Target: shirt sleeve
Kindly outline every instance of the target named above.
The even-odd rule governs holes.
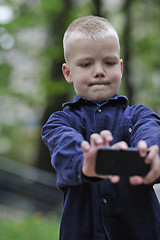
[[[132,138],[132,146],[135,148],[140,140],[145,140],[147,143],[148,147],[149,147],[153,145],[158,145],[160,149],[160,116],[157,115],[157,114],[147,107],[142,105],[137,105],[139,106],[134,109],[134,113],[132,119],[133,128],[132,135],[131,140]],[[156,182],[154,183],[156,183],[160,182],[160,178],[158,178]],[[159,155],[160,157],[160,153],[159,151]]]
[[[76,130],[76,120],[72,116],[65,112],[61,111],[62,112],[57,112],[51,115],[51,116],[47,122],[43,127],[41,132],[42,138],[49,150],[51,158],[51,162],[56,170],[57,174],[57,183],[59,187],[62,187],[70,185],[76,185],[81,183],[83,178],[82,171],[82,167],[83,155],[81,147],[80,148],[81,143],[84,139],[81,133]]]
[[[147,143],[148,147],[152,146],[153,145],[158,145],[160,148],[160,116],[159,116],[149,108],[143,105],[138,105],[133,108],[132,122],[133,126],[132,137],[132,144],[135,148],[140,140],[145,140]]]

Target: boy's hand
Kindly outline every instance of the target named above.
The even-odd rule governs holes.
[[[81,145],[83,152],[84,158],[83,160],[82,171],[85,176],[91,177],[106,178],[110,178],[111,182],[114,183],[118,182],[120,179],[120,177],[118,176],[108,176],[99,175],[95,173],[95,164],[97,151],[100,146],[110,147],[109,143],[114,140],[113,139],[111,132],[107,130],[105,130],[98,134],[96,133],[92,134],[90,140],[90,145],[87,141],[83,141]],[[115,144],[111,147],[117,147],[125,150],[126,149],[128,148],[127,144],[124,142],[120,142]]]
[[[81,145],[83,151],[84,157],[82,168],[82,170],[83,174],[89,177],[107,178],[111,178],[110,179],[112,183],[116,183],[120,180],[120,176],[112,176],[104,175],[106,176],[96,174],[95,170],[95,166],[96,156],[98,148],[102,146],[109,147],[110,147],[110,143],[113,139],[111,132],[107,130],[105,130],[98,134],[96,133],[91,135],[90,144],[87,141],[83,141]],[[143,140],[138,143],[138,148],[141,156],[144,157],[146,156],[145,162],[151,165],[151,169],[148,174],[144,177],[136,176],[130,177],[130,182],[132,185],[147,184],[153,183],[159,176],[160,178],[160,158],[158,154],[159,152],[159,147],[156,145],[154,145],[149,148],[147,148],[147,143]],[[124,142],[118,142],[111,147],[115,148],[119,148],[125,150],[128,148],[127,144]],[[149,151],[149,152],[147,156],[147,151]]]
[[[134,185],[143,184],[148,184],[153,183],[159,176],[160,178],[160,159],[158,153],[159,153],[159,149],[158,145],[154,145],[149,148],[147,148],[147,145],[145,141],[140,141],[138,144],[138,148],[141,156],[143,157],[147,156],[145,162],[151,165],[151,169],[148,174],[144,177],[136,176],[130,177],[130,183]],[[148,155],[147,155],[147,151],[149,151]]]

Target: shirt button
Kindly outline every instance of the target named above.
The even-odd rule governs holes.
[[[100,113],[102,111],[99,107],[98,112]]]
[[[130,128],[128,130],[130,134],[132,132],[132,128]]]
[[[105,205],[107,202],[107,201],[104,197],[102,200]]]

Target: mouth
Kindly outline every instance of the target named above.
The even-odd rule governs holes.
[[[94,83],[90,83],[89,86],[100,86],[109,85],[109,83],[101,82],[96,82]]]

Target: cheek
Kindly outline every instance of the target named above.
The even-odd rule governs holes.
[[[73,81],[74,85],[74,88],[77,94],[80,94],[83,90],[86,85],[86,81],[85,76],[83,76],[78,73],[77,74],[74,79],[74,83]]]
[[[122,76],[121,71],[114,71],[110,73],[110,78],[111,76],[112,81],[117,82],[121,82],[121,78]]]
[[[78,73],[77,71],[76,77],[76,81],[78,85],[83,85],[87,83],[88,83],[89,79],[89,78],[88,74],[80,71]]]

